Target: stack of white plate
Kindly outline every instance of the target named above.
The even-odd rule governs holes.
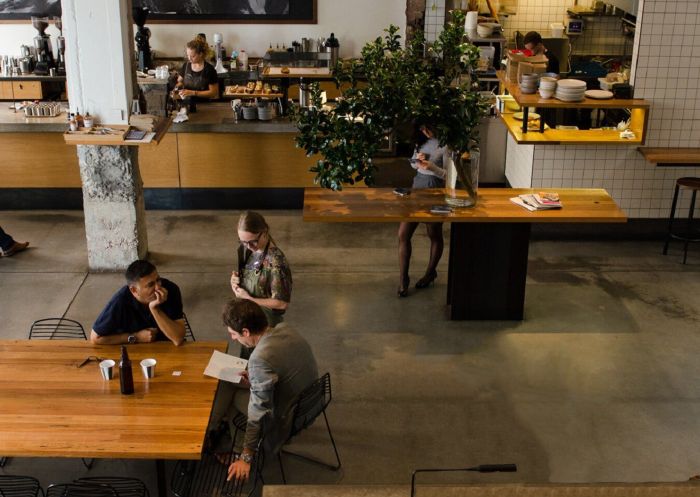
[[[531,74],[524,74],[521,76],[520,87],[521,93],[526,94],[532,94],[536,92],[538,83],[539,76],[533,73]]]
[[[551,77],[540,77],[539,91],[541,98],[547,99],[552,97],[557,87],[557,80]]]
[[[562,79],[557,82],[555,97],[560,100],[567,102],[576,102],[584,100],[584,96],[586,89],[586,83],[587,82],[575,79]]]

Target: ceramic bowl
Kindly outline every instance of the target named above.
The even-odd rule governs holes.
[[[490,36],[493,32],[493,27],[489,25],[480,24],[478,25],[477,26],[477,32],[480,37],[485,38]]]
[[[553,97],[554,95],[554,90],[548,90],[540,88],[539,91],[540,97],[544,99],[548,99]]]

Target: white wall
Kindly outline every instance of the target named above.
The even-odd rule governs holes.
[[[211,44],[214,32],[222,32],[227,50],[244,48],[251,56],[262,56],[270,44],[288,44],[303,37],[328,37],[332,31],[340,42],[340,57],[358,56],[363,45],[367,42],[383,34],[383,29],[392,24],[400,26],[402,34],[405,30],[405,0],[318,0],[318,24],[146,24],[152,31],[151,46],[158,56],[178,56],[184,53],[184,45],[198,33],[204,32]],[[32,45],[35,32],[28,20],[25,24],[0,24],[0,55],[19,55],[21,44]],[[52,25],[47,31],[51,36],[54,43],[58,32]]]

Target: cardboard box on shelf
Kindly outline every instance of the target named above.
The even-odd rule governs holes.
[[[546,72],[546,68],[548,61],[547,57],[543,54],[532,56],[527,56],[520,53],[516,53],[508,52],[507,56],[506,71],[506,81],[518,83],[520,74],[532,72]],[[519,66],[522,64],[529,64],[532,69],[524,69],[525,72],[519,72]],[[543,67],[542,71],[539,67]]]

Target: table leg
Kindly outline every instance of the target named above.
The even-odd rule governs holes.
[[[529,108],[525,105],[523,108],[523,118],[522,131],[524,134],[528,132],[528,123],[529,115],[528,117],[529,112]]]
[[[448,305],[450,305],[450,320],[522,320],[523,316],[530,230],[530,223],[451,223],[448,283]]]
[[[167,497],[167,483],[165,473],[165,461],[162,459],[157,459],[156,462],[157,488],[158,486],[158,497]]]

